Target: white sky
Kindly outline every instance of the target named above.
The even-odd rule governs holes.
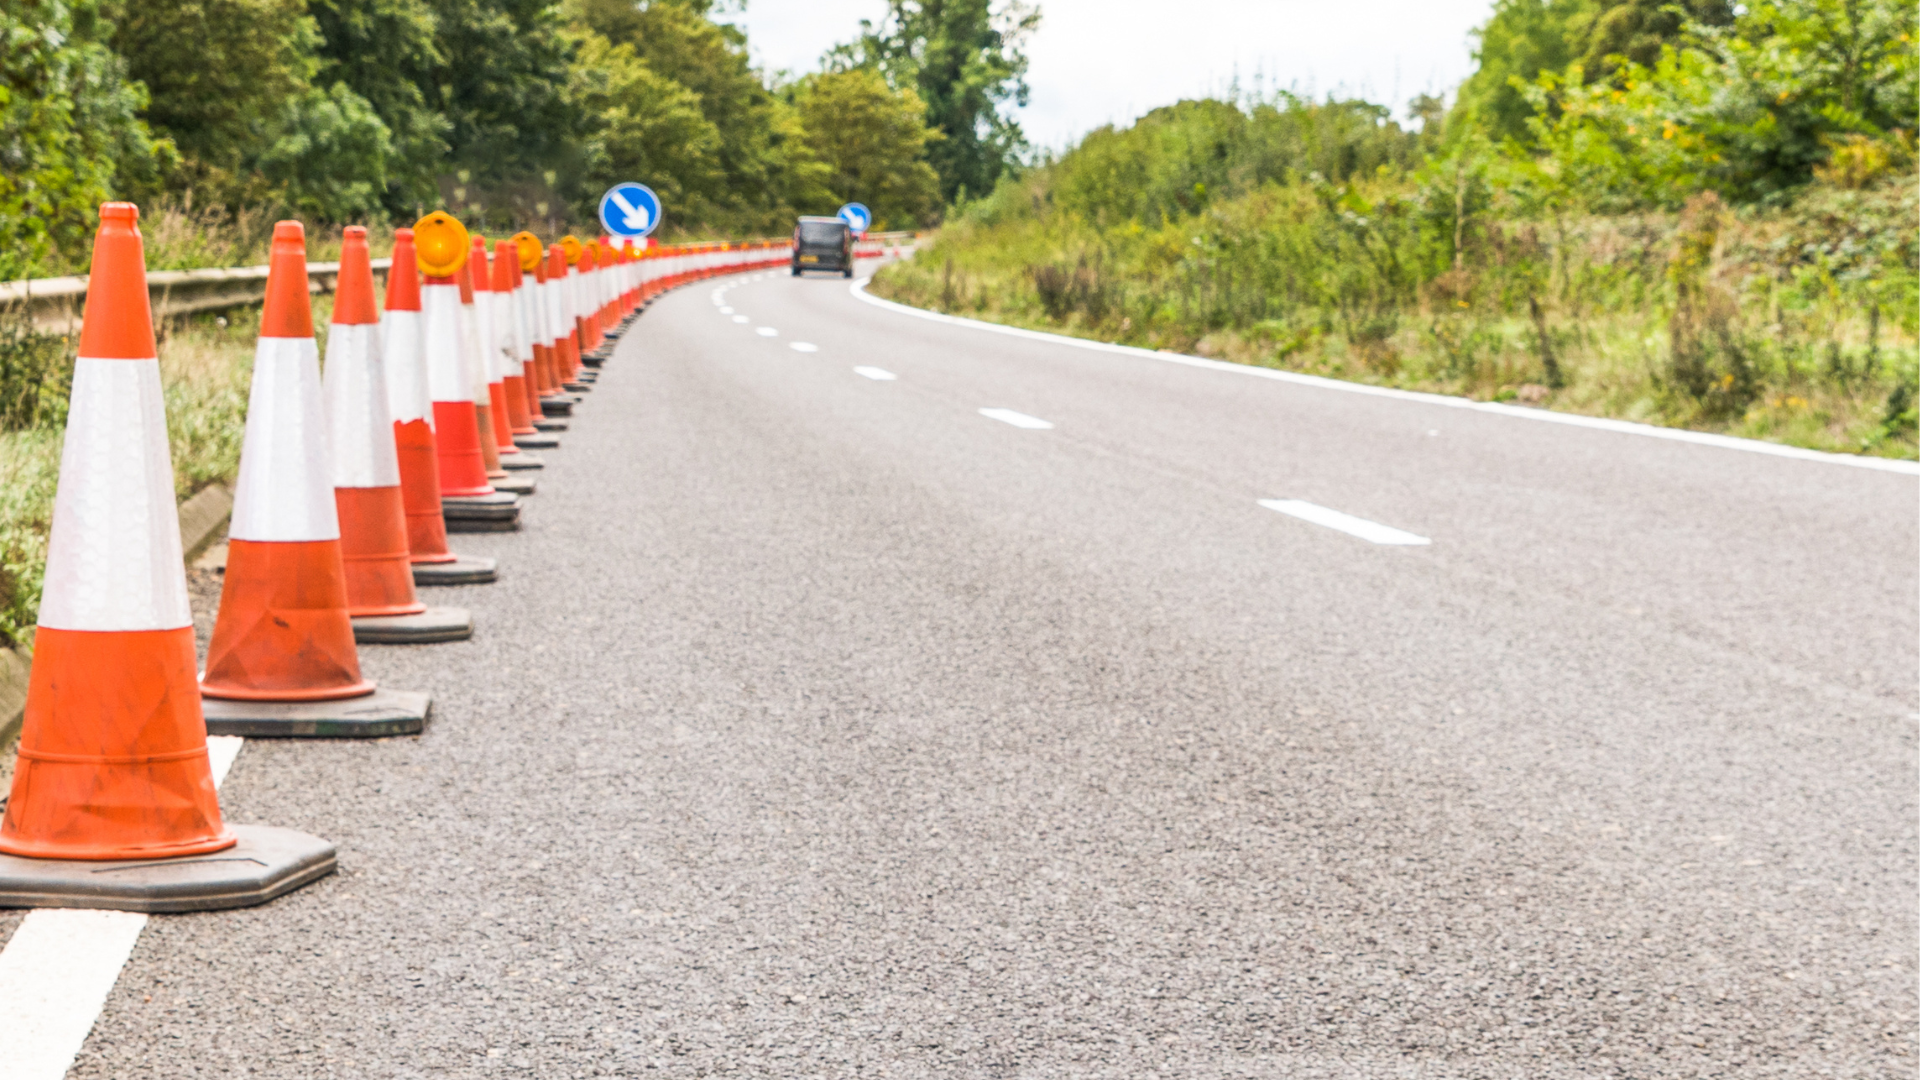
[[[1471,71],[1468,32],[1488,17],[1492,0],[1184,0],[1174,3],[1139,0],[1039,0],[1043,24],[1029,44],[1031,104],[1015,114],[1035,145],[1060,147],[1104,122],[1126,123],[1153,107],[1223,89],[1236,73],[1247,87],[1261,74],[1268,88],[1290,88],[1320,96],[1334,90],[1388,103],[1404,118],[1404,104],[1417,93],[1449,91]],[[856,36],[860,18],[879,19],[886,12],[886,0],[748,0],[746,12],[732,20],[744,24],[755,60],[768,68],[807,72],[829,46]]]

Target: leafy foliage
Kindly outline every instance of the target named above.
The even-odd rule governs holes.
[[[822,163],[827,197],[823,202],[862,201],[874,212],[875,228],[885,229],[926,219],[938,206],[939,177],[925,159],[928,146],[940,136],[926,125],[924,105],[910,88],[896,93],[870,68],[844,72],[823,74],[809,81],[797,96],[799,118],[814,156]]]

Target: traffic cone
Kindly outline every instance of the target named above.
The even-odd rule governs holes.
[[[329,467],[322,390],[310,313],[303,227],[296,221],[276,223],[231,522],[222,595],[201,682],[209,730],[226,735],[385,735],[421,731],[426,713],[424,695],[387,695],[370,710],[339,705],[340,700],[373,695],[376,685],[362,676],[347,604],[341,541]]]
[[[387,383],[365,227],[349,226],[343,232],[341,261],[323,377],[335,502],[339,523],[348,610],[357,643],[420,643],[466,639],[472,635],[472,617],[465,608],[430,608],[416,597],[395,436],[390,417]]]
[[[543,335],[547,341],[547,385],[543,392],[541,406],[546,422],[535,424],[543,430],[565,430],[565,421],[556,419],[571,414],[575,398],[563,390],[569,371],[563,329],[568,323],[564,275],[564,259],[559,244],[550,246],[536,267]]]
[[[488,480],[476,406],[477,353],[471,315],[470,282],[463,288],[459,275],[469,256],[469,237],[463,225],[445,212],[439,210],[420,219],[414,227],[416,255],[424,275],[421,291],[422,335],[432,403],[440,479],[441,509],[448,531],[509,531],[519,527],[518,496],[497,491]]]
[[[505,471],[500,468],[492,418],[489,359],[492,331],[483,240],[470,251],[469,258],[456,274],[461,296],[461,324],[463,376],[471,390],[476,422],[477,438],[488,483],[505,479]],[[478,288],[475,279],[472,258],[476,250],[481,258]]]
[[[531,422],[531,407],[537,407],[537,401],[527,387],[528,338],[524,306],[522,300],[517,247],[509,239],[496,243],[492,284],[496,294],[506,297],[505,305],[497,309],[511,345],[511,357],[503,382],[509,436],[530,435],[536,431]]]
[[[536,489],[533,479],[509,474],[509,459],[522,453],[511,439],[504,379],[512,348],[511,326],[504,322],[511,314],[511,296],[493,289],[485,238],[475,235],[467,264],[462,270],[471,280],[479,359],[483,372],[486,407],[479,414],[483,450],[487,453],[489,480],[497,490],[519,494],[533,494]]]
[[[563,245],[557,244],[550,249],[549,281],[557,286],[554,294],[555,332],[557,345],[556,364],[561,390],[576,393],[585,388],[576,379],[580,354],[575,283]]]
[[[230,827],[221,820],[194,671],[194,638],[182,558],[164,407],[137,214],[132,203],[102,205],[70,402],[16,772],[0,829],[0,907],[97,907],[141,911],[199,910],[263,902],[334,870],[334,848],[319,838],[272,827]]]
[[[544,429],[549,425],[542,403],[546,390],[545,373],[549,360],[543,334],[544,314],[536,270],[543,262],[543,249],[536,236],[524,231],[513,237],[518,259],[512,268],[515,282],[515,300],[521,335],[528,422],[531,432],[515,431],[515,443],[524,449],[555,448],[559,446],[558,436]]]
[[[417,586],[444,586],[488,583],[497,580],[496,559],[458,555],[449,550],[441,502],[437,444],[422,335],[421,286],[413,229],[396,229],[388,282],[387,300],[382,319],[383,352],[414,581]]]

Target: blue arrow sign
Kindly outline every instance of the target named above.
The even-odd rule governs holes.
[[[612,187],[603,195],[599,205],[600,221],[610,235],[622,237],[645,237],[659,226],[662,214],[660,198],[646,185],[634,182],[625,182]]]
[[[855,202],[841,206],[836,216],[847,223],[855,234],[864,235],[872,223],[872,215],[869,209],[862,204]]]

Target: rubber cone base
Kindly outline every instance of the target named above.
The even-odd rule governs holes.
[[[352,620],[355,639],[358,644],[421,644],[465,640],[472,637],[475,628],[469,609],[450,607],[430,607],[420,613],[395,616],[356,617]]]
[[[497,580],[497,561],[491,558],[459,556],[452,562],[415,563],[413,569],[416,586],[457,586],[492,583]]]
[[[210,855],[116,861],[39,859],[0,855],[0,908],[88,908],[153,913],[169,913],[225,909],[257,905],[299,888],[336,870],[336,852],[333,843],[304,833],[272,826],[234,825],[238,844]]]
[[[250,737],[367,738],[417,734],[423,731],[431,708],[430,694],[382,689],[363,696],[344,700],[301,702],[275,702],[207,699],[204,704],[207,730],[210,735],[234,735]]]
[[[449,532],[461,533],[515,531],[520,527],[520,505],[518,496],[502,491],[490,495],[468,496],[447,496],[442,499],[443,515]]]
[[[511,476],[491,481],[496,490],[503,493],[519,495],[531,495],[536,493],[537,487],[537,481],[529,477],[520,477]]]
[[[561,419],[542,419],[535,421],[535,426],[539,431],[544,433],[563,432],[569,430],[569,422]]]
[[[539,470],[544,468],[544,461],[534,455],[522,452],[514,455],[503,457],[502,462],[504,468],[510,472]],[[518,446],[521,439],[530,438],[538,438],[538,436],[520,436],[515,438]]]
[[[515,443],[524,450],[543,449],[556,449],[560,447],[560,440],[552,434],[540,433],[542,434],[515,436]],[[563,424],[560,429],[565,430]]]
[[[547,417],[570,416],[573,411],[573,401],[562,398],[542,398],[541,405],[543,415]],[[540,421],[536,419],[533,425],[537,428],[545,429]]]

